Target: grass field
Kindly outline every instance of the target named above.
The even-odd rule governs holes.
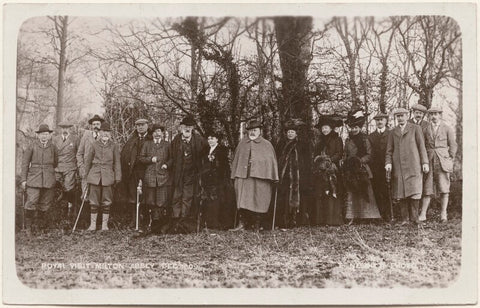
[[[247,231],[236,233],[225,231],[183,235],[152,236],[133,240],[131,231],[111,231],[91,233],[80,232],[68,236],[58,229],[31,239],[19,231],[16,236],[16,259],[18,276],[23,283],[34,288],[108,288],[223,287],[229,288],[244,287],[308,287],[390,287],[403,286],[415,288],[422,287],[445,287],[454,281],[460,271],[461,249],[461,214],[453,213],[448,223],[440,224],[436,218],[420,226],[378,225],[358,225],[334,227],[304,227],[286,231],[263,232],[257,233]]]

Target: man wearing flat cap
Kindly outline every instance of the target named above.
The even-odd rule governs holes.
[[[427,108],[423,105],[416,103],[418,104],[413,105],[411,109],[411,110],[413,114],[413,118],[410,119],[409,122],[420,126],[422,128],[422,132],[428,125],[428,123],[425,119],[424,121],[424,117],[427,111]]]
[[[392,205],[389,197],[386,180],[385,159],[388,136],[390,132],[387,128],[388,116],[387,114],[380,112],[374,117],[376,124],[376,129],[368,137],[372,147],[371,156],[372,154],[369,164],[373,176],[372,181],[372,186],[377,204],[382,217],[385,221],[389,222],[393,219],[392,214]]]
[[[54,198],[55,176],[55,168],[57,167],[58,159],[57,148],[51,143],[51,135],[52,131],[47,124],[41,124],[36,132],[38,139],[28,146],[23,155],[21,173],[21,183],[22,187],[26,192],[27,198],[25,204],[25,222],[28,234],[34,234],[38,229],[45,230],[48,225],[46,213],[52,203]]]
[[[425,221],[428,207],[432,196],[436,192],[440,194],[441,198],[441,222],[447,222],[447,209],[449,197],[450,181],[450,173],[453,172],[453,164],[457,149],[457,144],[455,138],[455,134],[452,128],[444,123],[441,119],[442,111],[439,107],[432,107],[428,110],[429,120],[429,124],[424,131],[426,149],[429,161],[431,167],[427,175],[424,183],[422,205],[422,209],[419,218],[420,221]]]
[[[251,120],[246,127],[248,131],[248,137],[242,139],[239,143],[235,151],[234,159],[232,164],[231,177],[234,181],[234,186],[236,194],[238,214],[239,214],[239,225],[231,231],[239,231],[245,229],[246,225],[247,216],[254,217],[254,228],[256,231],[260,230],[263,216],[268,211],[271,199],[273,184],[279,181],[277,162],[275,151],[271,143],[260,135],[262,126],[259,120]]]
[[[122,177],[120,162],[119,146],[111,140],[111,130],[108,123],[102,122],[97,140],[89,147],[85,156],[85,171],[87,175],[87,183],[90,185],[89,200],[91,207],[91,215],[89,231],[96,231],[96,223],[98,215],[102,215],[102,226],[101,230],[108,230],[108,224],[110,209],[113,198],[112,186],[118,184]]]
[[[151,134],[148,129],[148,121],[145,119],[137,119],[135,122],[135,130],[125,144],[121,152],[121,160],[124,190],[126,194],[126,202],[125,207],[121,210],[126,217],[126,222],[131,229],[135,227],[136,218],[137,188],[139,185],[139,181],[143,179],[146,166],[140,162],[140,152],[145,142],[152,139]],[[143,207],[143,200],[142,202],[141,201]]]
[[[57,125],[60,127],[60,134],[56,136],[52,140],[58,151],[58,164],[55,170],[56,178],[57,182],[61,185],[63,193],[63,198],[67,200],[68,204],[67,213],[72,213],[75,199],[74,188],[75,188],[77,173],[77,163],[76,156],[79,144],[79,140],[70,130],[73,125],[71,123],[63,122]]]
[[[175,136],[171,143],[170,153],[172,158],[171,174],[173,178],[172,209],[172,220],[174,232],[191,232],[196,230],[196,221],[199,209],[199,178],[202,167],[202,159],[208,148],[208,144],[204,138],[194,131],[195,121],[192,116],[185,116],[180,124],[181,133]]]
[[[156,233],[160,233],[163,226],[167,223],[168,207],[168,194],[172,181],[170,174],[172,162],[170,152],[170,144],[164,139],[165,131],[165,127],[159,124],[153,124],[152,129],[153,139],[145,141],[140,153],[140,162],[146,166],[143,183],[145,200],[145,206],[141,207],[140,233],[146,236],[149,222],[151,217],[151,232]]]
[[[411,222],[418,223],[418,218],[419,202],[422,195],[423,185],[423,178],[422,173],[428,173],[429,169],[429,165],[427,153],[425,147],[424,136],[420,126],[407,122],[408,112],[405,108],[399,108],[394,111],[394,116],[398,124],[391,132],[388,137],[385,161],[385,168],[386,172],[392,172],[392,197],[399,202],[402,225],[407,224],[409,217]]]

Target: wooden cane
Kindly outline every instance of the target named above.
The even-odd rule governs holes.
[[[83,209],[84,204],[87,197],[88,192],[89,188],[90,185],[88,183],[87,186],[85,190],[85,192],[83,196],[81,206],[75,222],[74,226],[72,230],[72,233],[75,232],[78,221]]]
[[[275,189],[274,204],[273,218],[272,227],[272,231],[274,231],[275,227],[276,210],[277,202],[277,196],[278,188],[276,187]]]

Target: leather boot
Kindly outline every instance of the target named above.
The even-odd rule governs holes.
[[[409,211],[410,221],[416,224],[420,223],[419,222],[419,201],[421,200],[411,199],[410,198],[409,207]]]
[[[24,216],[25,222],[25,229],[28,236],[32,236],[36,235],[36,228],[35,223],[36,225],[35,216],[35,211],[33,210],[25,210],[25,218]]]
[[[48,222],[47,221],[46,213],[47,212],[38,210],[37,213],[37,223],[39,230],[39,231],[43,233],[47,231]]]
[[[232,232],[236,232],[240,231],[245,230],[246,223],[245,222],[244,216],[243,214],[239,212],[238,214],[239,218],[239,221],[237,227],[233,228],[228,230]]]
[[[254,214],[254,230],[255,232],[259,232],[259,231],[263,230],[262,225],[262,215],[261,213],[258,213]]]

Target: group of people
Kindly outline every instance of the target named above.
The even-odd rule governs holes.
[[[109,124],[97,114],[89,120],[91,128],[84,133],[81,139],[71,133],[71,123],[59,123],[60,133],[51,139],[52,130],[43,123],[36,132],[38,139],[28,147],[23,156],[21,176],[21,184],[26,193],[25,221],[29,234],[48,227],[49,218],[46,212],[54,201],[55,185],[60,184],[69,208],[74,208],[76,179],[81,178],[82,200],[90,205],[90,224],[87,231],[108,230],[112,204],[125,216],[124,224],[138,230],[138,237],[153,233],[183,233],[208,228],[238,231],[250,228],[257,230],[274,227],[288,228],[300,225],[338,225],[372,219],[381,219],[391,223],[396,209],[403,223],[425,221],[431,196],[438,191],[441,195],[441,220],[446,222],[450,177],[457,146],[452,129],[440,120],[442,111],[435,106],[429,110],[418,104],[413,107],[415,118],[408,120],[408,110],[397,108],[393,114],[398,125],[391,130],[387,128],[388,115],[380,113],[375,116],[376,130],[368,136],[362,131],[366,118],[361,110],[352,110],[345,118],[334,115],[321,115],[316,126],[320,133],[314,144],[308,126],[300,120],[293,119],[285,123],[285,136],[274,146],[262,136],[262,123],[255,119],[246,124],[247,134],[240,140],[230,160],[228,148],[222,144],[222,133],[217,131],[205,132],[206,139],[195,130],[195,120],[187,115],[180,124],[179,132],[170,143],[165,138],[165,127],[156,123],[150,124],[145,118],[135,121],[135,130],[122,149],[113,141]],[[120,205],[114,203],[114,191],[123,193],[125,202]],[[349,133],[344,141],[340,136],[346,129]],[[234,199],[236,210],[228,208]],[[426,112],[430,121],[422,120]],[[100,214],[101,225],[96,224]],[[423,203],[419,211],[420,198]]]

